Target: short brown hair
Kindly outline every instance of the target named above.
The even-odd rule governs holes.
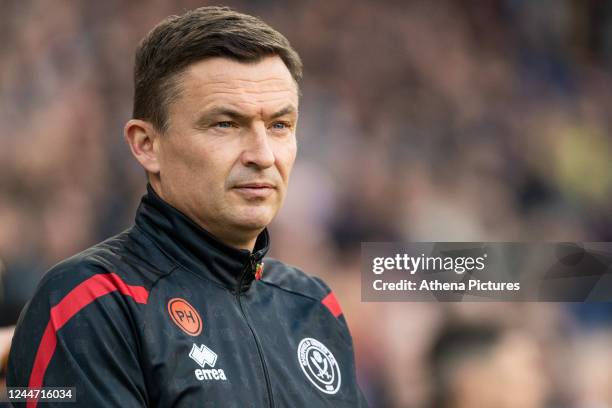
[[[162,21],[143,38],[136,51],[134,78],[135,93],[134,97],[133,118],[149,121],[160,131],[165,132],[168,126],[167,107],[179,95],[178,78],[185,68],[191,64],[210,57],[224,57],[245,62],[255,62],[266,56],[277,55],[282,59],[296,82],[300,81],[302,73],[302,64],[299,56],[285,37],[258,18],[236,12],[226,7],[202,7],[178,16],[171,16]]]

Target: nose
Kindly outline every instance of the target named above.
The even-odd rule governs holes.
[[[246,137],[246,144],[241,156],[242,164],[248,167],[267,168],[272,166],[275,161],[275,157],[271,147],[269,137],[264,123],[255,125]]]

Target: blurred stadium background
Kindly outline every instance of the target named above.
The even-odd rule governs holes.
[[[611,143],[612,69],[612,2],[604,0],[390,1],[341,0],[267,1],[225,1],[236,10],[257,15],[286,35],[301,55],[306,66],[298,134],[300,151],[285,207],[272,227],[272,255],[326,279],[336,291],[354,335],[360,381],[372,407],[540,408],[545,407],[592,408],[612,406],[612,306],[604,304],[484,304],[360,303],[359,257],[360,241],[612,241],[612,147]],[[128,227],[144,189],[145,177],[122,141],[122,127],[131,114],[133,52],[138,40],[163,17],[206,4],[193,1],[4,1],[0,3],[0,296],[0,342],[7,347],[11,327],[44,271],[58,261]]]

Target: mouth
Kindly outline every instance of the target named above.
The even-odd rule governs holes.
[[[233,188],[243,189],[241,188],[258,189],[264,189],[266,188],[273,189],[276,187],[275,186],[269,183],[262,182],[262,183],[257,182],[254,182],[250,183],[245,183],[237,185]]]
[[[261,182],[253,182],[247,183],[239,184],[233,187],[233,190],[246,198],[265,198],[269,196],[273,193],[276,188],[275,186],[269,183]]]

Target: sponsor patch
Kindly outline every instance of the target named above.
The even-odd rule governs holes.
[[[168,303],[168,311],[173,322],[186,333],[191,336],[198,336],[202,331],[202,321],[198,312],[186,300],[179,298],[172,298]]]

